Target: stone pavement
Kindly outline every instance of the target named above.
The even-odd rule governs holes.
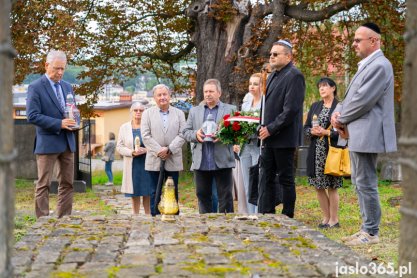
[[[119,194],[114,194],[110,188],[97,187],[102,198],[117,210],[119,214],[110,216],[94,215],[75,215],[58,219],[51,217],[43,217],[35,223],[24,238],[15,245],[15,254],[12,260],[15,268],[16,277],[150,277],[158,276],[171,277],[336,277],[336,267],[362,265],[367,266],[369,262],[345,246],[330,240],[320,233],[295,220],[279,215],[259,215],[253,219],[246,216],[231,214],[214,214],[200,215],[184,208],[174,223],[162,222],[160,218],[142,215],[134,216],[130,215],[129,201]]]

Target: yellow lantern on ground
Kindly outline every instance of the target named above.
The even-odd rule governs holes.
[[[172,177],[168,177],[166,182],[164,186],[163,185],[161,200],[159,204],[158,203],[158,208],[162,215],[161,220],[164,221],[175,221],[175,216],[178,212],[179,208],[175,195],[175,186]]]

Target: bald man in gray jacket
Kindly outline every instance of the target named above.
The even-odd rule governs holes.
[[[380,50],[381,40],[380,29],[375,23],[365,23],[356,30],[353,45],[358,56],[363,59],[359,62],[359,67],[348,88],[343,101],[338,104],[332,116],[332,125],[338,129],[342,138],[348,139],[351,160],[352,182],[356,187],[362,220],[361,230],[353,235],[341,239],[348,245],[352,246],[356,245],[378,243],[380,239],[378,235],[381,216],[381,212],[378,189],[377,164],[377,153],[393,152],[397,150],[394,116],[394,82],[392,65]]]

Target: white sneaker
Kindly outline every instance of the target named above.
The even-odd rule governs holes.
[[[374,244],[379,243],[379,239],[378,235],[373,235],[373,236],[365,232],[362,233],[362,234],[355,238],[350,241],[346,242],[345,244],[349,246],[354,246],[366,244]]]
[[[359,231],[358,232],[354,234],[349,236],[343,237],[341,239],[342,242],[346,242],[350,241],[359,237],[364,233],[365,233],[365,232],[361,230]]]

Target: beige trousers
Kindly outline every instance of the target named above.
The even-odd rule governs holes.
[[[57,216],[60,218],[65,215],[70,215],[72,211],[73,195],[74,164],[74,154],[68,150],[62,153],[52,154],[44,154],[36,155],[38,172],[38,180],[35,191],[35,207],[36,217],[47,216],[49,215],[49,193],[52,175],[54,170],[55,162],[58,161],[58,173],[57,171],[58,187]]]

